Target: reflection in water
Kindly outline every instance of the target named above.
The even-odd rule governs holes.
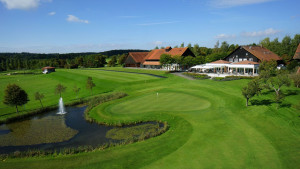
[[[0,146],[11,146],[30,145],[46,143],[52,143],[65,141],[70,139],[79,132],[66,126],[64,116],[46,116],[48,117],[36,118],[30,119],[14,123],[6,124],[6,126],[11,132],[1,136],[0,142]]]
[[[20,122],[17,122],[5,125],[0,125],[0,154],[12,153],[16,151],[25,151],[34,149],[45,150],[50,150],[76,147],[83,146],[90,146],[95,147],[112,142],[117,143],[128,138],[125,138],[129,131],[132,135],[138,137],[137,133],[149,133],[147,130],[143,132],[141,129],[157,129],[157,122],[150,122],[155,125],[142,125],[147,123],[138,124],[142,127],[128,129],[133,126],[126,126],[123,128],[129,128],[124,130],[119,130],[122,128],[100,125],[87,122],[84,118],[84,111],[87,107],[67,107],[66,109],[67,113],[63,115],[57,115],[57,111],[53,111],[46,114],[38,115]],[[106,133],[112,129],[117,129],[111,131],[110,134],[115,135],[112,137],[106,137]]]

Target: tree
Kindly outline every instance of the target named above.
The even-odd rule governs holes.
[[[194,57],[190,56],[188,56],[183,59],[183,64],[189,68],[190,67],[194,65],[195,65],[196,61]]]
[[[257,87],[257,83],[253,81],[250,81],[247,86],[243,87],[242,90],[242,94],[246,99],[246,108],[248,105],[249,99],[256,95],[257,93],[258,95],[259,87],[258,85]]]
[[[127,57],[127,54],[124,54],[120,56],[118,60],[118,64],[120,65],[124,65],[125,61]]]
[[[160,57],[160,61],[161,65],[166,66],[170,65],[170,64],[174,63],[174,59],[170,56],[172,55],[166,54],[162,54]]]
[[[300,87],[300,74],[295,73],[290,76],[293,81],[295,86],[298,88]]]
[[[180,65],[179,66],[183,64],[183,61],[184,57],[179,55],[175,55],[174,57],[173,55],[173,63]],[[176,67],[177,69],[177,66]]]
[[[185,46],[183,41],[180,46],[181,47],[183,48]]]
[[[42,107],[43,109],[43,105],[41,100],[44,98],[44,94],[42,94],[38,92],[36,92],[35,95],[35,100],[39,100]]]
[[[109,60],[108,65],[110,67],[114,67],[115,66],[117,61],[116,56],[111,56],[113,57]]]
[[[16,111],[18,114],[18,106],[21,106],[25,104],[29,101],[27,93],[17,85],[15,84],[10,84],[6,87],[5,91],[3,103],[7,105],[14,106],[16,107]]]
[[[270,60],[272,61],[264,61],[259,65],[260,79],[264,80],[266,82],[269,78],[274,76],[276,75],[277,67],[277,62],[274,60]]]
[[[91,96],[92,94],[92,88],[96,86],[93,82],[92,79],[92,77],[88,77],[86,85],[86,88],[89,90],[91,90]]]
[[[284,99],[284,96],[281,90],[281,87],[284,86],[290,86],[290,80],[285,72],[277,71],[277,76],[271,77],[267,82],[267,86],[268,84],[269,88],[273,89],[275,93],[274,97],[275,101],[279,104],[282,99]]]
[[[78,85],[75,85],[73,89],[74,93],[75,91],[76,97],[77,99],[78,97],[78,93],[80,90],[81,89],[76,86]]]
[[[229,48],[229,44],[225,41],[223,41],[220,48],[221,52],[225,53],[228,52]]]
[[[214,46],[215,49],[218,49],[219,47],[219,39]]]
[[[55,94],[59,94],[60,96],[61,97],[62,97],[62,93],[65,92],[66,88],[66,87],[59,83],[56,87],[55,90]]]

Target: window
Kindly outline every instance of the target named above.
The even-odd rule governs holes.
[[[247,61],[247,58],[245,58],[242,60]]]
[[[243,59],[243,58],[239,58],[239,62],[244,60]]]
[[[233,58],[229,58],[229,62],[233,62]]]
[[[248,53],[246,53],[246,56],[248,56]]]
[[[253,61],[253,58],[249,58],[249,61]]]

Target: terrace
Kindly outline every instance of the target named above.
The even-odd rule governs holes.
[[[233,63],[227,61],[221,60],[205,64],[195,66],[190,68],[189,71],[196,72],[194,73],[206,74],[212,77],[216,77],[235,76],[258,76],[258,73],[259,63],[251,61],[247,61],[247,60],[239,62]]]

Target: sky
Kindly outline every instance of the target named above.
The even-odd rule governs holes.
[[[51,53],[94,52],[100,52],[115,49],[152,49],[156,47],[180,45],[183,41],[185,45],[189,43],[207,47],[213,47],[217,41],[226,41],[230,44],[245,45],[258,42],[266,37],[282,39],[285,35],[293,36],[300,33],[300,0],[150,0],[29,0],[0,0],[0,52],[18,52]]]

